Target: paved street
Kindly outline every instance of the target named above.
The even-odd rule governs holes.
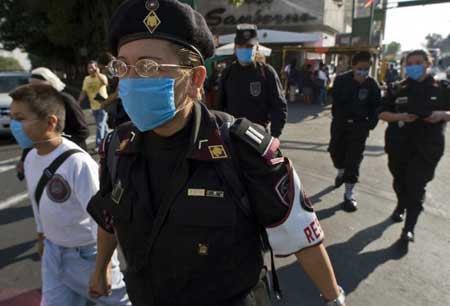
[[[450,305],[450,226],[450,209],[448,198],[450,175],[450,158],[447,144],[447,153],[439,165],[435,180],[429,186],[426,208],[416,229],[416,241],[406,250],[397,243],[403,225],[391,223],[389,216],[395,205],[395,196],[391,187],[392,180],[387,168],[387,161],[383,149],[383,133],[386,125],[380,124],[370,136],[361,171],[361,182],[355,189],[360,208],[356,213],[344,213],[339,206],[342,200],[343,189],[337,190],[332,189],[335,173],[326,149],[329,136],[330,109],[291,103],[289,111],[289,122],[282,137],[283,150],[293,161],[314,204],[326,235],[325,242],[335,267],[338,280],[349,296],[347,305],[426,306],[432,305],[445,306]],[[25,196],[25,185],[16,180],[14,166],[20,151],[10,139],[2,138],[0,144],[0,306],[36,306],[39,295],[35,289],[40,288],[40,267],[35,244],[35,227],[31,209]],[[317,306],[322,305],[318,292],[304,274],[292,257],[277,261],[278,269],[285,298],[282,302],[273,304],[292,306],[296,305]],[[28,302],[12,304],[7,300],[13,296],[20,296]]]

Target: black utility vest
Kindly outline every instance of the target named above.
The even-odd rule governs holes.
[[[166,189],[161,191],[165,196],[160,206],[160,210],[169,203],[170,208],[157,234],[153,229],[156,218],[151,213],[148,169],[144,153],[120,154],[117,169],[117,178],[113,185],[120,183],[123,191],[119,204],[114,205],[113,213],[115,232],[127,262],[128,270],[126,277],[127,290],[134,306],[206,306],[225,305],[226,301],[237,297],[250,291],[257,283],[263,265],[258,227],[254,218],[245,215],[231,195],[231,191],[221,178],[220,170],[216,163],[224,162],[219,159],[211,160],[202,160],[189,157],[179,162],[173,180]],[[213,116],[203,108],[202,117]]]

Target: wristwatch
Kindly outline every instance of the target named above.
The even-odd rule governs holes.
[[[339,294],[336,299],[335,299],[331,301],[326,302],[325,306],[341,306],[345,304],[345,294],[344,290],[340,287],[338,287],[339,289]]]

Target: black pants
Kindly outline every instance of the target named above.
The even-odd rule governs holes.
[[[416,138],[396,137],[390,134],[388,129],[386,136],[386,145],[385,149],[388,156],[388,166],[390,171],[393,176],[393,187],[398,199],[398,209],[406,209],[405,230],[414,231],[415,226],[422,211],[425,198],[427,183],[433,179],[436,167],[444,151],[444,142],[443,137],[439,137],[422,139],[420,144]],[[415,135],[417,138],[421,135]]]
[[[338,122],[337,120],[333,120],[331,126],[331,137],[328,149],[335,168],[340,169],[344,169],[344,182],[347,183],[354,184],[358,182],[360,165],[363,159],[363,152],[364,154],[366,140],[369,134],[368,121],[355,122],[351,123],[347,122]]]

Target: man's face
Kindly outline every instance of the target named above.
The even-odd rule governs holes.
[[[243,65],[247,65],[255,61],[255,56],[256,52],[258,49],[257,45],[249,44],[236,44],[235,47],[235,51],[234,49],[235,54],[238,59],[239,63]]]
[[[27,104],[21,101],[13,101],[11,105],[11,111],[10,115],[12,119],[22,123],[23,129],[26,135],[34,142],[40,141],[47,138],[48,122],[44,120],[38,118],[36,114],[32,113]]]
[[[354,78],[357,82],[362,83],[367,80],[370,68],[370,62],[357,62],[356,64],[352,66],[352,69],[354,73]]]
[[[421,55],[414,55],[409,57],[408,58],[406,64],[408,66],[416,65],[420,65],[424,66],[425,70],[430,66],[430,63]]]
[[[89,75],[93,76],[97,72],[98,68],[96,64],[88,64],[87,66],[87,70],[89,74]]]

